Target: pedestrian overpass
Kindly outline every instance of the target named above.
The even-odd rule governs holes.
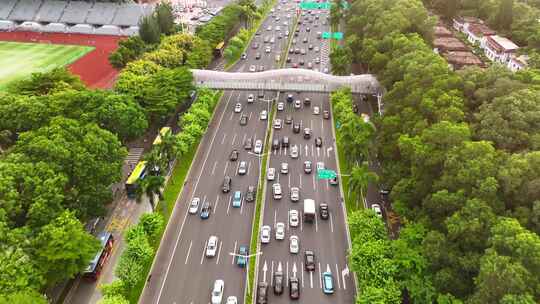
[[[285,69],[280,69],[249,73],[245,72],[226,72],[220,71],[192,69],[195,86],[224,90],[243,90],[256,91],[260,90],[269,91],[299,91],[306,92],[327,93],[332,92],[342,87],[349,87],[353,94],[358,94],[382,96],[382,89],[376,78],[371,74],[347,76],[336,76],[306,69],[287,68]]]

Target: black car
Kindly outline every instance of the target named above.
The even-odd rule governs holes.
[[[246,198],[245,198],[247,202],[253,202],[255,199],[256,194],[254,186],[248,186],[248,188],[246,194]]]
[[[243,113],[240,119],[240,125],[243,125],[241,126],[247,125],[248,121],[248,116],[244,114]]]
[[[304,136],[303,134],[304,139],[310,139],[311,137],[311,130],[309,128],[305,128],[304,131]]]
[[[286,100],[287,102],[292,103],[294,100],[294,98],[292,94],[288,94]]]
[[[319,206],[319,212],[321,219],[326,220],[328,219],[329,215],[329,209],[328,204],[324,203],[321,203]]]
[[[322,139],[321,137],[317,137],[316,139],[315,137],[315,143],[316,147],[321,147],[322,145]]]
[[[262,90],[258,92],[258,98],[264,98],[264,90],[263,92]]]
[[[297,277],[290,277],[289,280],[289,293],[290,299],[296,300],[299,299],[300,295],[300,291],[299,280]]]
[[[300,133],[300,125],[299,123],[295,123],[294,125],[293,123],[293,132],[296,133]]]
[[[338,179],[336,175],[334,178],[330,179],[330,185],[338,185],[339,181],[338,183]]]
[[[308,42],[308,38],[306,37],[303,38],[303,43],[307,43]]]
[[[275,150],[279,150],[280,146],[280,143],[278,139],[276,138],[274,139],[273,140],[272,145],[272,149]]]
[[[311,102],[310,98],[307,98],[307,96],[304,100],[304,105],[305,105],[309,106],[311,103]]]
[[[230,192],[231,186],[231,182],[232,180],[230,176],[225,176],[224,179],[222,187],[222,191],[225,193],[226,193]]]
[[[310,251],[306,250],[304,256],[304,260],[305,270],[308,271],[314,271],[315,269],[315,255],[313,251]]]
[[[265,282],[259,282],[259,283],[257,287],[257,299],[256,303],[259,304],[267,304],[268,302],[268,294],[267,296],[268,290],[268,284]]]
[[[261,54],[257,52],[255,58],[255,59],[259,60],[261,58]]]
[[[291,63],[292,59],[289,57],[287,57],[286,61],[287,63]],[[289,53],[292,53],[293,51],[294,50],[290,49]]]
[[[283,272],[279,271],[275,271],[277,272],[274,272],[274,277],[273,282],[274,280],[274,294],[279,295],[281,295],[283,292],[284,287],[283,276]]]
[[[229,156],[230,161],[234,161],[238,160],[239,154],[239,152],[235,149],[231,151],[230,158]]]
[[[211,207],[209,202],[207,201],[205,202],[204,202],[200,212],[200,218],[204,220],[204,219],[208,219],[211,213]]]
[[[294,53],[294,49],[292,48],[289,49],[289,54],[293,54]],[[291,57],[286,58],[289,60],[290,58]],[[288,61],[286,62],[291,62],[289,61]]]
[[[289,147],[290,144],[289,137],[286,136],[282,138],[281,144],[283,148]]]
[[[300,54],[300,49],[298,48],[297,47],[294,51],[295,54]]]
[[[244,149],[247,150],[251,150],[253,145],[253,142],[251,138],[247,138],[244,143]]]
[[[299,62],[300,65],[304,65],[304,63],[305,63],[303,59],[300,59]]]
[[[292,124],[293,120],[291,115],[287,115],[285,118],[285,124]]]

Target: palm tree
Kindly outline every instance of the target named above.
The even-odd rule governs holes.
[[[157,175],[147,175],[144,179],[140,180],[136,192],[136,200],[138,203],[142,202],[143,195],[148,198],[152,211],[156,210],[155,209],[155,204],[154,200],[156,195],[158,196],[159,200],[163,200],[163,195],[161,190],[164,186],[165,181],[164,177]]]
[[[349,191],[348,196],[352,190],[353,196],[356,202],[356,206],[358,209],[358,201],[357,196],[353,193],[360,193],[360,197],[363,199],[369,183],[378,181],[378,176],[373,172],[369,171],[366,161],[360,166],[353,166],[348,182]]]

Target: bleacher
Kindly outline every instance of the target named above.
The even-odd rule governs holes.
[[[79,32],[109,35],[133,35],[137,33],[138,29],[138,24],[142,17],[152,13],[154,5],[150,4],[138,4],[130,3],[122,4],[103,2],[70,1],[54,0],[0,0],[0,23],[6,24],[13,23],[15,27],[8,30],[27,30],[30,28],[35,31],[43,30],[49,32],[53,32],[57,29],[69,33]],[[37,26],[28,27],[29,22]],[[4,29],[9,27],[4,25]],[[26,26],[21,27],[24,23]]]

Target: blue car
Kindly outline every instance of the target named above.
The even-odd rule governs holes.
[[[208,219],[210,215],[211,209],[209,202],[205,202],[202,207],[200,213],[200,218],[203,219]]]
[[[240,267],[245,267],[247,263],[248,250],[247,246],[246,246],[243,245],[239,247],[237,254],[237,265]]]
[[[233,200],[232,205],[234,208],[239,208],[241,207],[242,195],[240,191],[235,191],[233,196]]]
[[[331,272],[324,272],[323,274],[322,272],[323,291],[326,294],[334,294],[333,277],[331,273]]]

